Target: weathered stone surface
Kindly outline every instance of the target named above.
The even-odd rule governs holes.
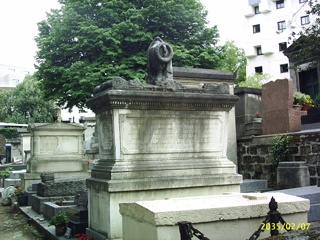
[[[236,122],[236,126],[237,136],[239,137],[243,136],[260,135],[262,134],[262,123],[253,123],[253,119],[258,111],[263,117],[264,115],[262,108],[261,95],[261,89],[249,88],[235,88],[235,95],[239,96],[239,100],[236,104],[235,108]]]
[[[199,88],[173,89],[166,86],[144,86],[143,90],[115,90],[111,87],[96,93],[86,104],[96,113],[100,160],[92,169],[91,178],[87,179],[87,185],[89,193],[91,230],[107,235],[111,239],[122,238],[121,217],[117,211],[119,203],[138,200],[159,199],[181,196],[197,196],[223,193],[220,191],[232,191],[239,192],[242,176],[236,173],[236,167],[226,156],[226,152],[228,136],[228,113],[239,98],[228,94],[212,94],[215,90],[209,87]],[[100,214],[96,209],[104,209],[104,215]]]
[[[215,239],[224,240],[229,240],[231,236],[237,236],[237,239],[248,239],[259,227],[269,211],[268,204],[273,196],[278,203],[278,210],[286,221],[292,223],[307,222],[307,212],[310,206],[309,200],[280,193],[266,194],[251,193],[249,194],[236,194],[206,197],[186,198],[178,198],[154,201],[143,201],[132,203],[126,203],[120,204],[120,212],[123,218],[124,239],[143,239],[147,235],[149,240],[172,239],[179,239],[179,234],[178,227],[176,223],[182,221],[190,221],[196,229],[202,230],[208,238],[214,235]],[[265,231],[261,236],[263,238],[269,235],[269,231]]]
[[[299,187],[308,186],[310,185],[310,178],[308,166],[303,162],[280,162],[277,169],[277,184],[278,188],[282,189]]]
[[[28,128],[31,133],[31,153],[32,153],[30,158],[27,162],[27,173],[56,172],[54,173],[65,172],[83,172],[87,170],[86,162],[83,155],[83,131],[86,129],[82,126],[77,124],[69,124],[56,122],[58,123],[46,124],[30,124]]]
[[[310,176],[315,176],[316,174],[316,166],[312,165],[307,168],[309,168],[309,172]]]
[[[64,196],[68,196],[72,195],[75,196],[77,192],[84,191],[86,191],[86,181],[84,180],[71,180],[67,181],[59,181],[43,183],[42,182],[38,184],[37,190],[37,194],[42,197],[49,197]]]

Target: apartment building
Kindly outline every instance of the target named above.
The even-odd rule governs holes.
[[[282,0],[278,1],[274,0],[248,0],[248,4],[245,10],[245,34],[246,38],[245,43],[245,51],[247,59],[247,76],[257,73],[269,74],[271,80],[287,78],[291,78],[290,73],[289,60],[282,52],[289,47],[289,38],[293,32],[298,32],[309,25],[312,21],[312,16],[307,14],[307,10],[310,9],[307,0]],[[296,90],[299,90],[299,83],[295,84]]]
[[[27,74],[31,74],[35,71],[33,69],[29,69],[15,66],[0,64],[0,90],[15,88],[17,84],[21,83],[24,79]]]

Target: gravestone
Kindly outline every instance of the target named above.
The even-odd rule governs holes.
[[[85,127],[78,124],[56,122],[54,123],[39,123],[29,124],[28,129],[31,135],[31,155],[27,162],[27,170],[25,174],[20,174],[21,182],[26,190],[33,184],[40,182],[40,173],[54,172],[54,179],[70,179],[70,175],[74,178],[85,178],[89,175],[88,170],[87,163],[84,157],[83,144],[83,134]]]
[[[280,162],[277,168],[277,187],[280,189],[284,189],[301,187],[310,186],[310,179],[309,170],[307,164],[304,162]]]
[[[100,161],[92,167],[91,177],[87,181],[89,208],[89,227],[86,233],[97,238],[122,239],[122,223],[119,207],[119,203],[147,200],[220,194],[224,192],[239,192],[242,176],[236,173],[236,166],[226,156],[228,132],[228,114],[239,98],[229,94],[227,84],[218,85],[212,84],[206,84],[201,88],[184,87],[178,82],[172,79],[170,74],[162,73],[156,85],[150,84],[142,84],[138,79],[127,81],[119,77],[113,79],[102,84],[95,89],[93,97],[86,104],[96,113],[96,124],[98,133]],[[166,80],[161,77],[170,75]]]
[[[301,130],[301,111],[293,109],[293,84],[291,79],[281,79],[274,82],[270,82],[262,86],[262,100],[264,113],[262,125],[264,135],[291,132],[296,132]]]

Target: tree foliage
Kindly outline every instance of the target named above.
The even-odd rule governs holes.
[[[246,81],[239,82],[237,85],[237,87],[245,87],[261,89],[263,84],[269,79],[270,79],[270,75],[266,74],[255,73],[255,74],[249,76],[244,80]]]
[[[39,87],[39,82],[31,75],[27,75],[22,83],[18,84],[15,89],[0,91],[0,121],[10,123],[19,123],[21,124],[37,122],[52,122],[52,111],[54,106],[53,101],[49,101],[44,98],[41,91]]]
[[[94,0],[59,0],[62,9],[54,10],[47,14],[47,19],[38,24],[39,33],[36,40],[39,50],[37,54],[37,76],[41,81],[41,86],[46,97],[58,101],[58,105],[70,108],[74,106],[85,107],[85,103],[95,87],[105,81],[119,75],[127,80],[137,78],[144,80],[146,73],[146,52],[150,43],[157,35],[172,46],[175,54],[173,61],[173,66],[188,67],[215,68],[219,66],[220,52],[216,46],[219,36],[216,26],[209,28],[206,21],[207,12],[198,0]]]
[[[237,47],[234,41],[227,41],[223,47],[222,48],[222,52],[221,57],[222,55],[221,65],[221,69],[224,70],[232,72],[238,72],[238,76],[236,82],[237,83],[239,83],[246,80],[246,66],[247,62],[245,54],[244,49]]]
[[[298,32],[292,32],[292,36],[289,39],[295,47],[290,56],[293,61],[298,63],[309,62],[311,67],[315,63],[319,62],[320,58],[320,47],[319,43],[320,37],[320,3],[317,3],[317,0],[310,0],[305,3],[310,5],[310,9],[307,13],[314,17],[314,21],[309,25]]]

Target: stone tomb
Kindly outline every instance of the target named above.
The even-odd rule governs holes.
[[[249,239],[252,234],[257,231],[261,224],[265,219],[269,210],[268,204],[273,196],[278,204],[278,210],[281,214],[284,220],[291,226],[302,226],[299,228],[307,228],[307,212],[310,206],[309,200],[280,193],[247,193],[245,194],[228,194],[226,195],[171,199],[152,201],[144,201],[132,203],[126,203],[120,204],[120,209],[123,219],[123,240],[130,240],[144,239],[153,240],[175,240],[180,239],[179,227],[176,222],[186,221],[191,222],[193,227],[203,233],[206,238],[217,240],[228,240],[233,239],[238,240]],[[266,224],[266,228],[259,238],[260,240],[270,236],[270,228]]]
[[[34,183],[40,182],[40,174],[46,172],[54,172],[55,179],[70,179],[71,174],[73,178],[84,178],[89,176],[88,171],[87,163],[84,157],[83,144],[83,134],[85,127],[78,124],[56,122],[54,123],[47,123],[29,124],[28,130],[31,132],[31,155],[27,162],[27,170],[25,174],[19,174],[23,185],[26,189]]]
[[[160,87],[141,84],[138,80],[126,81],[120,78],[116,78],[98,87],[93,97],[86,104],[95,112],[99,143],[100,161],[92,168],[91,177],[87,181],[89,207],[89,227],[86,232],[95,238],[122,239],[122,222],[119,207],[119,203],[161,199],[176,197],[205,196],[227,192],[239,192],[242,176],[236,173],[236,165],[226,158],[228,131],[228,113],[239,98],[226,92],[217,93],[213,86],[207,86],[201,89],[187,89],[183,88],[175,89],[177,82],[169,82],[174,87]]]

